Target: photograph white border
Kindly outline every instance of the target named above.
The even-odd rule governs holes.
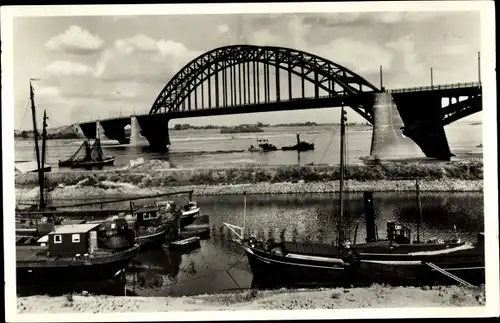
[[[495,34],[494,1],[406,1],[402,2],[297,3],[219,4],[182,4],[114,5],[2,6],[1,11],[2,67],[2,103],[3,197],[5,293],[5,305],[6,321],[33,321],[37,322],[54,321],[68,322],[83,321],[140,321],[146,319],[150,321],[160,320],[164,321],[207,320],[214,321],[239,320],[250,317],[255,320],[280,319],[334,319],[377,318],[478,317],[499,316],[498,214],[497,151],[496,121]],[[62,16],[173,15],[218,14],[297,13],[350,12],[372,12],[374,11],[479,11],[481,16],[481,72],[483,88],[483,113],[484,205],[484,223],[486,252],[486,303],[485,307],[459,308],[455,307],[417,308],[366,308],[326,310],[274,311],[263,310],[259,311],[177,312],[159,313],[124,313],[102,314],[81,313],[55,314],[46,313],[34,314],[17,314],[15,274],[15,242],[14,221],[15,196],[14,183],[14,152],[13,49],[13,20],[17,17]]]

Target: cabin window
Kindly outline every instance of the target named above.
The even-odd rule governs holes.
[[[62,243],[62,236],[60,235],[54,235],[54,243]]]
[[[80,241],[80,234],[72,234],[72,243],[79,243]]]

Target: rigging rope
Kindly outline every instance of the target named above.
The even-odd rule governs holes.
[[[332,137],[331,137],[326,149],[325,150],[323,155],[321,159],[320,160],[320,164],[321,164],[333,140],[333,139],[335,136],[338,129],[338,125],[337,127],[335,127],[333,132]]]

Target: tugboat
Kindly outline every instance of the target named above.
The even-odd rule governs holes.
[[[307,151],[314,150],[314,145],[313,143],[301,142],[300,139],[299,134],[296,134],[297,142],[297,144],[293,146],[286,146],[282,147],[282,150],[285,151],[289,151],[293,150],[300,151]]]
[[[257,139],[258,145],[264,152],[275,151],[277,150],[277,147],[274,145],[269,143],[267,139]]]
[[[84,141],[75,154],[66,160],[59,160],[59,167],[83,168],[87,168],[103,166],[108,165],[113,165],[115,160],[114,156],[109,157],[105,157],[103,153],[99,136],[99,132],[97,128],[97,133],[92,148],[88,140]],[[85,156],[78,157],[83,150]]]
[[[188,202],[180,207],[180,210],[176,208],[175,202],[171,200],[165,201],[161,201],[157,202],[157,206],[164,208],[165,212],[170,213],[174,213],[180,211],[181,213],[180,218],[180,222],[181,228],[189,225],[193,223],[193,222],[198,216],[200,212],[200,208],[197,202],[191,200],[191,196]]]
[[[108,218],[107,220],[119,220],[126,221],[130,228],[134,229],[136,233],[136,239],[139,246],[143,249],[158,246],[163,242],[168,229],[168,224],[164,215],[160,213],[160,208],[156,205],[147,205],[139,207],[135,207],[133,202],[130,200],[130,206],[131,214],[120,213],[119,215]]]
[[[93,223],[55,226],[54,230],[39,240],[40,246],[16,246],[16,253],[17,281],[19,285],[35,285],[52,284],[56,282],[97,281],[115,278],[119,274],[127,267],[129,263],[139,252],[139,247],[136,243],[134,231],[128,227],[126,222],[117,220],[113,223]]]

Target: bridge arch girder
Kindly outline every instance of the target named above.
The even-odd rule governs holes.
[[[235,45],[217,48],[194,59],[180,70],[169,82],[160,93],[150,110],[150,114],[165,113],[179,111],[184,100],[205,81],[216,74],[235,65],[252,62],[261,63],[284,70],[302,78],[328,93],[331,97],[337,97],[343,95],[355,95],[380,91],[375,86],[347,68],[315,55],[301,51],[281,47],[271,46]],[[371,119],[370,107],[352,106],[352,108],[369,120]]]

